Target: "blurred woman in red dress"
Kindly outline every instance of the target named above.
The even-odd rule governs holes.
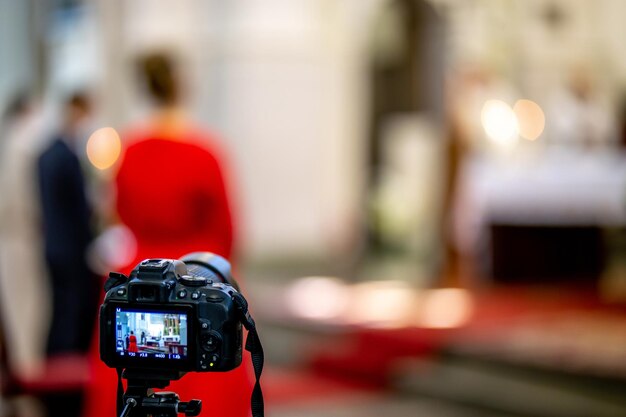
[[[138,351],[137,343],[137,339],[133,331],[131,331],[129,339],[129,344],[128,351],[131,352],[137,353]]]
[[[166,55],[155,54],[142,59],[141,72],[146,83],[147,91],[157,107],[151,118],[128,131],[124,138],[126,144],[116,179],[117,193],[116,207],[119,218],[133,233],[137,242],[137,255],[123,272],[127,273],[140,261],[147,258],[178,258],[193,251],[211,251],[230,260],[233,246],[233,225],[223,166],[224,158],[215,139],[211,134],[189,122],[178,106],[180,92],[172,63]],[[243,417],[249,415],[252,385],[248,370],[250,358],[244,354],[243,365],[233,371],[225,373],[189,373],[180,380],[172,383],[166,390],[178,392],[182,400],[202,399],[208,415],[224,417]],[[94,384],[85,416],[94,417],[113,417],[115,413],[116,371],[98,362],[95,366]]]

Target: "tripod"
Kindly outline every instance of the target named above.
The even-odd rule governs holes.
[[[154,392],[153,388],[164,388],[168,386],[171,381],[179,379],[185,373],[175,372],[153,372],[145,371],[124,370],[122,377],[128,380],[127,390],[123,395],[123,409],[119,417],[126,417],[130,416],[132,411],[132,417],[175,417],[179,414],[184,414],[187,416],[198,416],[202,407],[201,400],[192,400],[188,402],[180,402],[178,394],[171,392]]]

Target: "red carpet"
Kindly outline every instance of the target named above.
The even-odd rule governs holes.
[[[392,330],[358,329],[340,338],[335,344],[319,349],[311,355],[310,367],[322,375],[346,378],[384,388],[405,358],[434,358],[439,353],[449,348],[470,346],[474,351],[487,356],[505,360],[513,356],[529,365],[542,365],[565,370],[577,369],[581,372],[626,378],[626,366],[611,366],[611,361],[607,361],[607,355],[612,353],[611,360],[626,364],[626,320],[626,305],[612,306],[603,304],[591,291],[520,287],[497,290],[474,295],[475,310],[469,323],[460,328],[436,330],[412,327]],[[616,342],[621,348],[605,349],[607,353],[603,354],[602,347],[615,346]],[[577,339],[582,342],[573,345],[570,339]],[[525,358],[518,353],[523,351]]]

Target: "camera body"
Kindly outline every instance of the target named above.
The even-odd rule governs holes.
[[[237,284],[231,279],[229,263],[219,256],[207,253],[194,253],[177,260],[167,259],[147,259],[138,264],[128,276],[112,272],[106,286],[107,291],[104,302],[100,309],[100,357],[108,367],[138,370],[165,370],[177,372],[218,372],[229,371],[239,366],[242,359],[242,327],[239,312],[232,298],[238,291]]]

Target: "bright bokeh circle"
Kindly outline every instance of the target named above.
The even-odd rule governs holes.
[[[509,105],[503,101],[499,100],[487,100],[484,105],[481,112],[481,122],[487,136],[496,144],[505,146],[515,143],[518,137],[519,127],[517,117]]]
[[[521,99],[516,102],[513,108],[513,110],[517,118],[519,125],[519,132],[520,136],[528,140],[534,141],[543,133],[545,125],[545,116],[543,111],[539,105],[533,101],[525,99]]]
[[[105,127],[97,130],[91,135],[87,142],[86,149],[87,156],[91,164],[99,170],[104,170],[109,168],[115,164],[119,157],[121,152],[121,140],[116,130],[111,127]]]

